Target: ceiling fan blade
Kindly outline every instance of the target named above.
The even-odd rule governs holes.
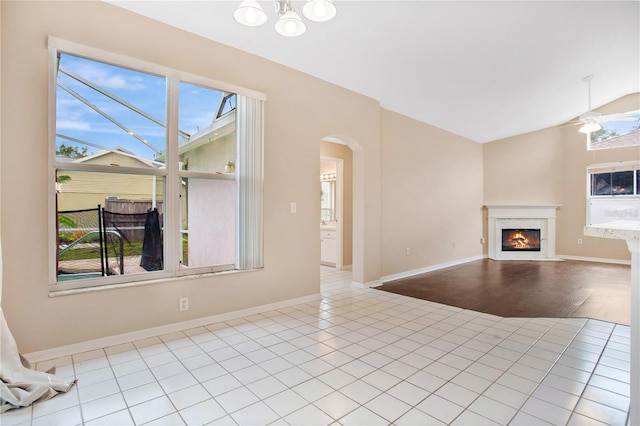
[[[558,127],[560,128],[573,127],[573,126],[584,125],[584,122],[580,121],[575,121],[575,120],[566,123]]]

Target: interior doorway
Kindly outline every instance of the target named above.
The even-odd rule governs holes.
[[[322,141],[321,146],[320,169],[320,190],[321,202],[319,215],[320,223],[321,265],[334,267],[339,271],[352,269],[353,232],[353,179],[352,150],[345,145]]]

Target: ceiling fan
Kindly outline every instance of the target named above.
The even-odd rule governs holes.
[[[617,113],[606,115],[593,111],[591,105],[591,80],[593,79],[593,75],[588,75],[582,79],[588,84],[588,101],[589,111],[579,116],[579,123],[575,124],[583,124],[578,131],[586,134],[596,132],[602,129],[602,125],[600,123],[608,122],[631,121],[635,121],[640,119],[639,116],[640,110],[623,113]]]

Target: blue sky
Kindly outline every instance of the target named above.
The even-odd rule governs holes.
[[[604,131],[616,131],[617,136],[621,136],[631,132],[640,124],[640,110],[634,111],[627,114],[630,117],[634,117],[637,119],[634,121],[607,121],[600,123]],[[613,138],[599,132],[590,134],[590,141],[593,143],[604,141]]]
[[[106,91],[144,111],[164,123],[166,122],[166,82],[164,78],[61,53],[60,67],[80,76]],[[156,152],[63,89],[57,87],[57,108],[56,133],[104,147],[111,148],[121,146],[144,158],[152,159]],[[74,91],[96,107],[132,131],[160,151],[165,151],[165,128],[160,125],[70,77],[62,72],[58,72],[58,81]],[[179,99],[179,129],[190,134],[211,124],[219,103],[222,92],[186,83],[181,83]],[[55,143],[81,147],[85,146],[59,137]],[[100,149],[89,145],[87,153],[98,153]]]
[[[633,117],[637,117],[637,121],[615,121],[600,123],[604,129],[613,129],[617,130],[619,134],[625,134],[629,132],[638,125],[640,118],[640,111],[637,111],[633,114],[629,115]]]

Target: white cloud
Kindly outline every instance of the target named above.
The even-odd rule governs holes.
[[[56,124],[57,130],[71,130],[92,131],[90,123],[84,121],[66,120],[58,120]]]
[[[115,89],[132,91],[146,89],[144,81],[140,76],[132,75],[127,71],[123,70],[119,72],[114,72],[114,69],[98,64],[86,63],[74,67],[77,73],[84,78],[104,89]]]

